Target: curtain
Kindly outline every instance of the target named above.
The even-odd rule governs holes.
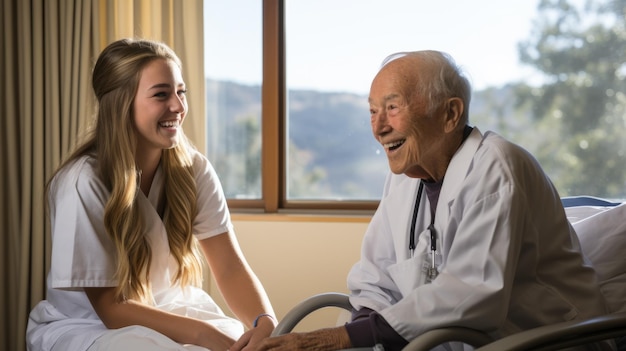
[[[185,131],[195,145],[202,151],[205,147],[205,94],[203,45],[202,0],[88,0],[2,0],[1,11],[0,34],[0,114],[0,165],[2,172],[0,183],[0,276],[2,283],[0,296],[0,350],[25,350],[24,336],[30,309],[45,296],[45,281],[50,262],[50,245],[49,224],[44,205],[44,186],[51,174],[93,120],[94,104],[90,82],[92,66],[99,52],[111,41],[124,37],[142,37],[164,41],[176,51],[183,63],[183,73],[189,92],[190,113],[185,122]]]

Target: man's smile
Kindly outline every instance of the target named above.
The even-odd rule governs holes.
[[[406,139],[402,139],[402,140],[395,141],[388,143],[384,143],[383,146],[386,149],[390,151],[393,151],[397,149],[405,143]]]

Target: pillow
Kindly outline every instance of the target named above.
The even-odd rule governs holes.
[[[580,240],[582,251],[592,264],[598,274],[601,290],[606,300],[610,312],[626,311],[626,203],[613,207],[579,206],[566,208],[566,212]]]

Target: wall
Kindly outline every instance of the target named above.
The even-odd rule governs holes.
[[[361,242],[370,217],[338,218],[327,217],[276,215],[236,215],[232,216],[236,233],[243,251],[249,263],[264,285],[279,319],[300,301],[315,294],[327,292],[348,292],[346,285],[347,273],[359,257]],[[336,325],[346,318],[346,313],[336,308],[326,308],[312,314],[296,327],[297,331],[309,330]],[[208,289],[219,305],[229,314],[231,314],[213,283]]]

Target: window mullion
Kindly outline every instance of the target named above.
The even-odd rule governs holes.
[[[262,97],[262,192],[265,212],[277,212],[284,198],[284,182],[285,178],[284,171],[284,97],[285,93],[284,64],[284,38],[283,0],[263,0],[263,74]]]

